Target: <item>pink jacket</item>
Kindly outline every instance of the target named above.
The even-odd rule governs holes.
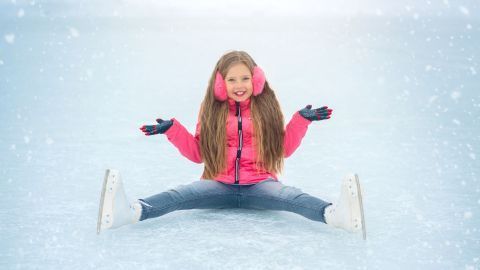
[[[241,150],[241,156],[238,163],[238,184],[254,184],[259,182],[268,178],[272,178],[277,180],[277,176],[273,173],[263,170],[257,171],[255,164],[255,156],[253,129],[253,124],[250,113],[250,99],[240,103],[240,107],[242,120],[243,146]],[[239,144],[238,119],[236,115],[236,106],[235,101],[229,99],[229,112],[227,120],[227,168],[213,179],[228,184],[234,184],[236,176],[236,161]],[[202,163],[200,147],[200,123],[197,122],[195,136],[192,136],[180,122],[174,118],[173,124],[165,133],[169,141],[178,148],[181,154],[190,160],[196,163]],[[296,112],[286,127],[285,133],[284,146],[285,157],[289,157],[298,147],[307,130],[308,126],[311,122]]]

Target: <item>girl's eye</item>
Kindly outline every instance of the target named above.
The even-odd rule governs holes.
[[[243,81],[247,81],[250,80],[250,77],[246,77],[242,78]],[[230,82],[234,82],[237,80],[233,79],[229,79],[226,81]]]

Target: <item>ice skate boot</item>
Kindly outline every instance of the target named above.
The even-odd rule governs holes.
[[[141,213],[141,206],[139,202],[137,202],[130,204],[126,196],[120,176],[119,171],[107,168],[104,180],[100,199],[98,219],[97,224],[97,234],[106,229],[113,229],[128,224],[136,223],[140,219]]]
[[[357,232],[361,230],[363,235],[363,239],[366,239],[366,231],[361,190],[358,175],[354,174],[348,174],[342,182],[340,196],[337,202],[325,208],[325,212],[324,215],[326,223],[332,226],[346,230],[350,232]]]

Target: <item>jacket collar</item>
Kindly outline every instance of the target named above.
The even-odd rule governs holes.
[[[240,102],[240,107],[242,111],[251,109],[250,108],[250,106],[251,98],[248,98],[247,100]],[[231,110],[235,111],[236,109],[236,101],[235,101],[232,99],[228,98],[229,110]]]

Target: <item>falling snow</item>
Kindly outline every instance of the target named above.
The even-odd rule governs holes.
[[[17,17],[20,18],[24,17],[25,15],[25,11],[23,9],[19,9],[17,13]]]
[[[7,34],[4,37],[6,42],[10,44],[13,44],[15,41],[15,35],[11,33]]]
[[[467,16],[470,15],[470,12],[468,8],[464,6],[460,6],[459,9],[461,13]]]
[[[0,188],[0,264],[2,269],[91,269],[473,269],[480,270],[480,159],[480,99],[479,82],[480,6],[476,1],[451,0],[435,1],[366,2],[361,5],[318,4],[314,1],[300,0],[292,4],[245,0],[227,8],[214,1],[186,1],[189,5],[148,1],[85,1],[10,1],[0,4]],[[115,168],[121,171],[127,195],[131,198],[143,198],[199,179],[203,166],[184,159],[164,136],[144,137],[137,128],[160,117],[176,119],[190,131],[194,130],[201,102],[213,67],[221,54],[232,49],[247,50],[265,71],[270,86],[274,89],[287,123],[294,113],[308,104],[334,108],[331,120],[312,123],[297,152],[286,160],[282,182],[329,201],[334,201],[339,194],[341,178],[350,171],[358,173],[362,182],[368,235],[366,243],[359,234],[350,234],[287,212],[233,209],[179,211],[154,219],[95,235],[99,195],[105,169]]]

